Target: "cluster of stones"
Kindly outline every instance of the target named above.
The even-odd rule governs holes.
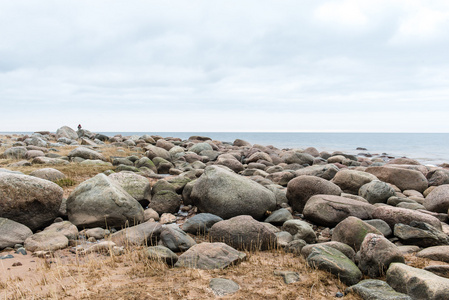
[[[223,268],[246,259],[245,251],[279,248],[305,257],[310,266],[330,272],[349,286],[346,293],[357,293],[365,299],[449,299],[449,228],[448,221],[449,199],[449,171],[444,167],[425,166],[412,159],[380,156],[319,152],[314,148],[300,149],[278,149],[272,146],[253,145],[237,138],[232,144],[195,136],[185,140],[146,135],[125,137],[119,136],[109,137],[84,130],[75,131],[65,126],[54,134],[43,132],[2,141],[3,158],[24,159],[11,165],[41,164],[47,166],[72,163],[89,164],[108,164],[112,169],[79,184],[67,199],[63,199],[63,191],[54,181],[65,176],[50,168],[44,168],[29,175],[0,168],[0,249],[23,246],[30,251],[53,251],[76,245],[75,251],[86,253],[94,251],[118,255],[129,245],[144,246],[149,259],[161,260],[172,266],[205,269]],[[422,269],[415,268],[406,264],[405,253],[442,262]],[[130,148],[136,155],[124,157],[104,157],[100,151],[106,147]],[[75,145],[67,157],[58,156],[58,146]],[[210,242],[197,243],[194,236],[208,234]],[[94,243],[80,245],[76,242],[82,237]],[[152,187],[148,178],[158,179]],[[373,279],[362,280],[364,275]]]

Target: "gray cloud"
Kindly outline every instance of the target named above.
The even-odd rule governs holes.
[[[448,114],[449,64],[446,51],[449,45],[449,6],[443,1],[390,1],[231,1],[131,1],[121,2],[99,1],[71,1],[59,2],[43,0],[35,3],[27,1],[0,1],[0,40],[7,41],[0,44],[0,102],[4,115],[0,131],[21,130],[35,130],[36,124],[54,130],[67,122],[90,122],[92,130],[111,131],[110,127],[120,125],[119,131],[162,130],[173,131],[187,130],[244,131],[256,130],[301,131],[305,130],[334,131],[431,131],[448,132],[449,125],[441,119]]]

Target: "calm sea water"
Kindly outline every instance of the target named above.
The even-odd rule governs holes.
[[[187,139],[191,136],[195,135],[206,136],[216,140],[227,142],[232,142],[237,138],[245,140],[253,144],[268,145],[272,145],[280,149],[287,148],[301,148],[314,147],[321,151],[342,151],[349,154],[357,154],[361,152],[368,152],[374,155],[385,153],[397,157],[407,157],[416,159],[424,164],[435,165],[447,162],[449,163],[449,133],[293,133],[229,132],[100,132],[109,136],[117,134],[122,134],[123,136],[148,134],[153,135],[159,135],[165,137],[178,137],[182,139]],[[358,147],[362,147],[367,149],[367,151],[360,151],[355,149]]]
[[[152,135],[159,135],[165,137],[178,137],[182,139],[187,139],[191,136],[196,135],[206,136],[219,141],[233,142],[237,138],[245,140],[253,144],[268,145],[272,145],[278,148],[301,148],[314,147],[321,151],[341,151],[351,154],[357,154],[361,152],[368,152],[372,154],[379,154],[386,153],[393,156],[400,157],[404,156],[416,159],[422,163],[427,164],[436,165],[445,162],[449,162],[449,133],[271,133],[237,132],[151,132]],[[142,132],[104,132],[109,136],[117,134],[128,135],[142,135],[146,133]],[[360,151],[355,149],[358,147],[362,147],[367,149],[367,151]]]

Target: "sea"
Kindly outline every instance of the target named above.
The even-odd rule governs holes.
[[[149,134],[150,135],[159,135],[163,137],[175,137],[186,140],[191,136],[205,136],[215,140],[232,143],[236,139],[241,139],[249,142],[253,144],[258,144],[266,146],[271,145],[281,149],[289,149],[314,147],[319,151],[326,151],[331,153],[335,151],[340,151],[349,154],[369,153],[374,156],[384,154],[395,157],[407,157],[415,159],[426,165],[438,165],[444,163],[449,163],[449,133],[335,133],[313,132],[98,132],[110,136],[118,134],[125,136]],[[357,150],[357,148],[363,148],[368,149],[365,151]]]
[[[444,163],[449,163],[449,133],[334,133],[312,132],[149,132],[150,135],[159,135],[163,137],[177,137],[185,140],[194,135],[209,137],[214,140],[232,143],[236,139],[241,139],[249,142],[253,144],[258,144],[266,146],[271,145],[281,149],[289,149],[314,147],[319,151],[326,151],[331,153],[335,151],[340,151],[349,154],[369,153],[373,155],[380,155],[385,154],[396,157],[407,157],[415,159],[423,164],[430,165],[436,165]],[[116,134],[129,135],[142,135],[146,132],[104,132],[107,136],[112,136]],[[365,151],[357,150],[357,148],[363,148],[368,149]]]

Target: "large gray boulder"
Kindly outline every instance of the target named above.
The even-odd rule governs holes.
[[[435,217],[428,214],[413,210],[408,209],[389,206],[380,206],[375,208],[372,215],[373,219],[381,219],[387,223],[392,230],[394,228],[395,224],[400,223],[408,225],[413,221],[418,221],[427,223],[435,227],[439,230],[442,230],[442,226],[440,221]]]
[[[71,140],[75,140],[78,139],[78,135],[75,130],[67,126],[62,126],[61,128],[57,129],[56,134],[56,138],[58,139],[62,137],[63,137],[67,138]]]
[[[449,184],[445,184],[445,185],[438,186],[433,189],[427,196],[425,199],[424,203],[424,207],[428,210],[433,212],[446,213],[448,212],[449,206]]]
[[[69,158],[79,157],[85,159],[106,161],[106,158],[100,153],[94,150],[84,147],[80,146],[72,150],[68,155]]]
[[[385,182],[374,180],[362,186],[359,190],[358,194],[372,204],[379,203],[386,203],[389,197],[394,196],[395,192],[393,188]]]
[[[180,206],[182,197],[174,192],[167,190],[162,190],[153,195],[150,203],[149,207],[153,209],[160,215],[164,213],[178,213]]]
[[[239,263],[246,258],[246,254],[235,249],[223,243],[211,243],[203,242],[195,245],[178,257],[178,261],[175,265],[175,267],[181,267],[209,270],[216,269],[223,269],[232,265]]]
[[[376,277],[383,276],[391,263],[395,262],[406,263],[403,255],[397,246],[381,235],[369,233],[365,236],[360,248],[359,269],[365,274],[371,277]]]
[[[243,215],[215,223],[209,231],[209,235],[212,241],[217,242],[223,242],[237,249],[252,250],[266,250],[275,248],[276,238],[275,234],[260,222],[256,221],[251,216]]]
[[[336,174],[332,180],[332,182],[339,186],[345,193],[353,194],[358,196],[359,189],[365,184],[378,179],[377,177],[373,175],[366,172],[346,169],[342,169]]]
[[[39,169],[34,171],[30,173],[30,176],[32,176],[51,181],[55,181],[66,178],[66,175],[61,172],[61,171],[51,168],[42,168],[44,169]]]
[[[307,263],[312,267],[329,272],[334,275],[339,277],[342,282],[348,285],[352,285],[358,283],[362,278],[362,273],[354,263],[346,256],[341,252],[335,249],[328,246],[317,246],[312,248],[310,255],[306,259]]]
[[[201,177],[197,179],[190,196],[193,198],[195,204],[201,212],[212,213],[225,219],[240,215],[249,215],[256,219],[262,219],[267,211],[273,211],[276,207],[276,199],[274,193],[252,180],[238,175],[217,166],[208,166]]]
[[[69,220],[77,226],[89,228],[106,226],[119,227],[131,226],[143,222],[144,216],[144,212],[142,206],[120,186],[113,180],[103,174],[99,174],[94,177],[80,184],[70,195],[67,200],[67,211]]]
[[[197,154],[200,154],[202,151],[207,150],[213,150],[212,146],[209,144],[205,142],[203,143],[198,143],[190,147],[189,151],[191,151]]]
[[[449,299],[449,279],[438,276],[428,271],[412,267],[402,263],[392,263],[389,268],[386,274],[387,283],[397,291],[408,295],[413,299],[442,299],[440,300]]]
[[[23,244],[26,239],[34,233],[26,226],[17,222],[10,220],[6,218],[0,218],[0,249],[8,247],[13,247],[17,244]]]
[[[166,149],[151,145],[149,145],[145,147],[146,151],[147,149],[146,156],[152,160],[156,157],[159,157],[169,161],[170,159],[170,154]]]
[[[32,136],[32,137],[26,140],[27,144],[39,147],[45,147],[47,146],[47,142],[43,139],[37,136]]]
[[[437,229],[431,225],[423,222],[413,221],[408,225],[399,223],[394,226],[394,235],[404,244],[409,244],[418,246],[423,247],[428,247],[444,245],[449,245],[449,236],[443,232]]]
[[[128,227],[118,231],[111,235],[111,241],[120,246],[128,246],[132,245],[136,246],[144,245],[148,246],[155,245],[160,235],[162,230],[162,226],[158,223],[154,222],[146,222],[130,227]]]
[[[330,241],[328,242],[320,243],[316,244],[312,244],[306,245],[301,249],[300,254],[305,258],[307,258],[311,253],[314,247],[320,247],[325,246],[333,248],[341,252],[347,257],[353,261],[355,257],[356,253],[353,248],[346,244],[340,242],[334,241]]]
[[[372,226],[366,223],[360,219],[356,217],[350,216],[339,223],[333,230],[332,237],[332,241],[336,241],[344,243],[350,246],[357,251],[359,250],[361,245],[365,238],[368,233],[373,233],[377,234],[382,235],[382,233]]]
[[[12,159],[21,159],[26,158],[26,155],[28,151],[26,148],[27,147],[19,146],[15,146],[17,147],[13,147],[6,149],[2,156],[5,158]]]
[[[392,167],[388,166],[383,167],[368,167],[365,171],[376,176],[380,180],[385,182],[390,183],[396,186],[402,190],[414,190],[422,192],[428,187],[428,182],[425,176],[421,172],[414,170],[399,168]]]
[[[117,173],[113,173],[108,177],[115,181],[129,194],[135,199],[140,202],[145,200],[149,202],[151,199],[151,186],[149,180],[146,178],[133,172],[127,171],[122,171]]]
[[[361,281],[355,285],[349,287],[345,290],[345,294],[355,293],[361,297],[365,300],[412,300],[412,298],[405,294],[396,292],[395,290],[384,281],[375,279],[368,279]]]
[[[342,192],[341,188],[335,184],[329,181],[319,177],[315,176],[303,175],[295,178],[290,181],[287,186],[287,193],[286,195],[290,205],[296,212],[302,213],[303,209],[310,197],[320,194],[340,196]]]
[[[283,153],[282,158],[285,163],[290,164],[311,165],[313,164],[314,157],[311,155],[307,153],[303,153],[296,151],[288,151]]]
[[[372,219],[373,211],[377,208],[370,204],[363,202],[339,196],[329,195],[315,195],[309,199],[303,211],[304,217],[309,220],[318,225],[333,227],[346,218],[350,216],[354,216],[360,219]]]
[[[61,187],[50,181],[30,176],[4,172],[0,172],[0,217],[7,218],[25,225],[32,230],[36,230],[52,223],[57,216],[60,208],[63,196],[63,191]]]

